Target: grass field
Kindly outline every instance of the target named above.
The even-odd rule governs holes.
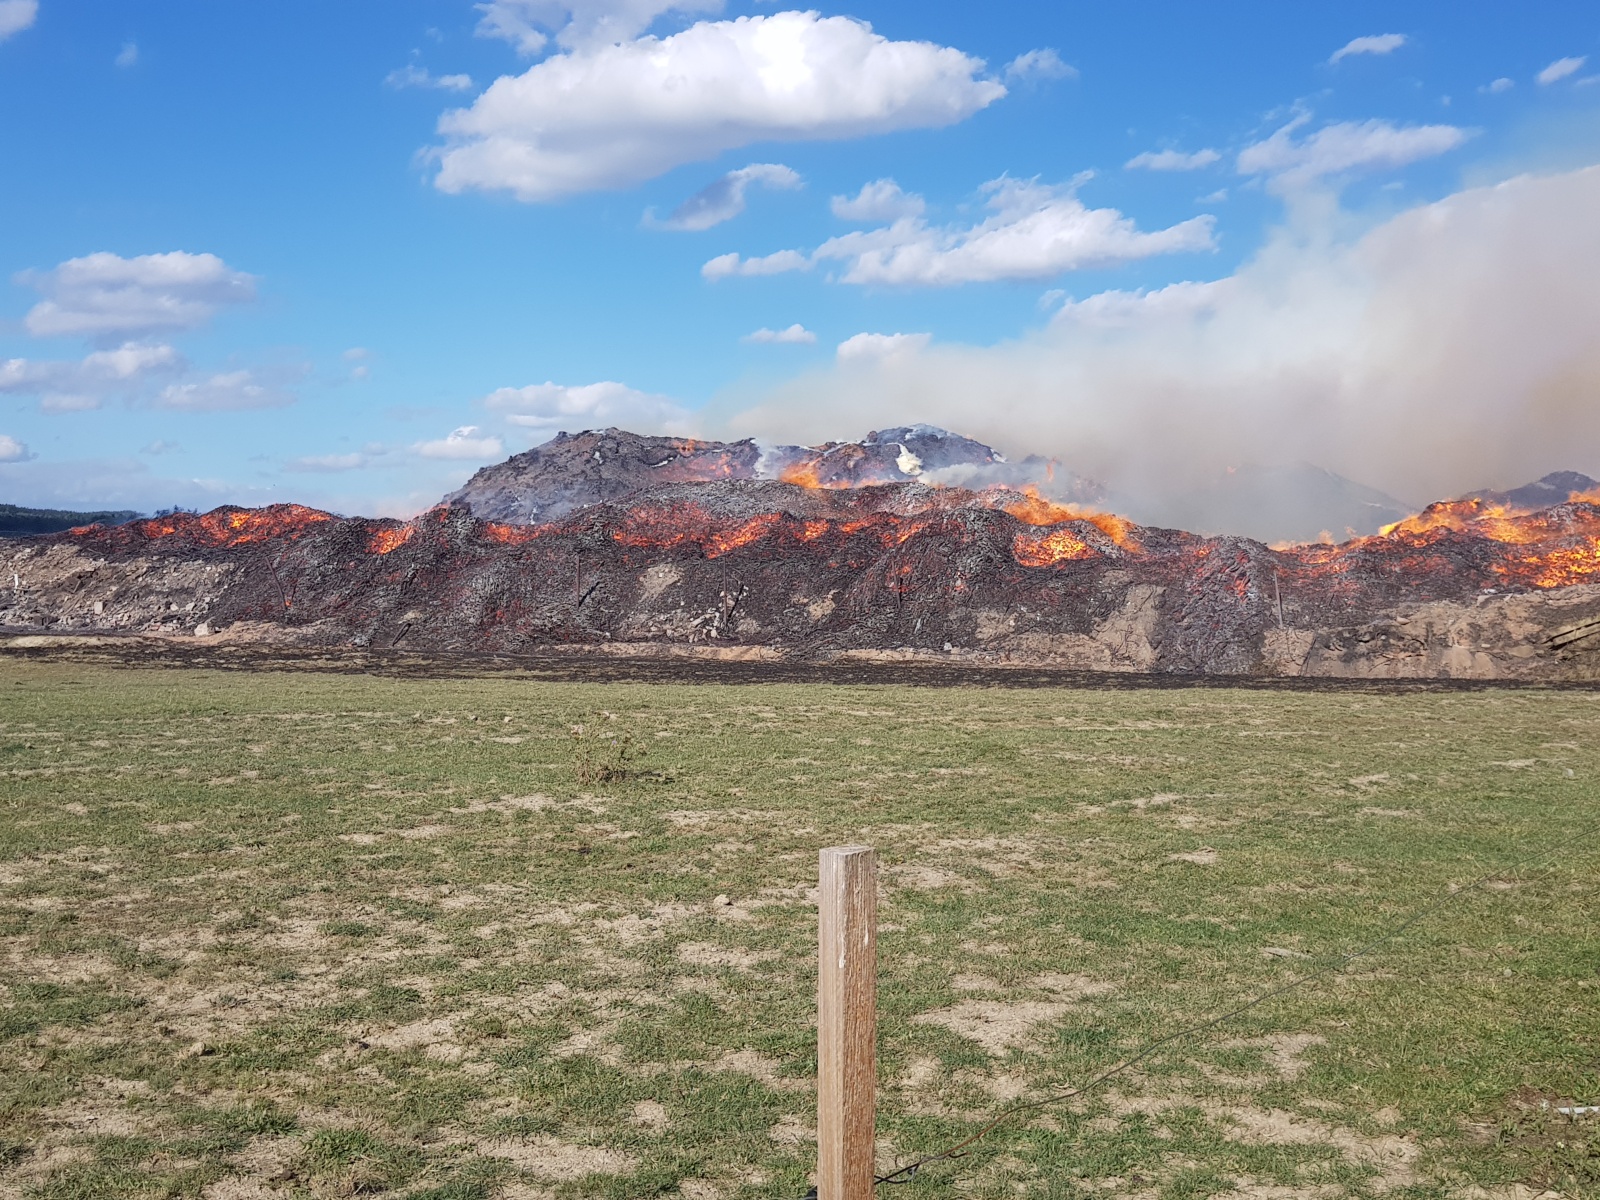
[[[139,670],[0,661],[0,1197],[387,1195],[446,1200],[492,1197],[801,1197],[812,1155],[816,850],[858,840],[880,850],[880,1164],[955,1141],[1004,1104],[1079,1082],[1139,1046],[1366,943],[1456,883],[1497,872],[1342,974],[1176,1043],[1104,1089],[1001,1128],[965,1159],[933,1165],[893,1196],[1106,1198],[1600,1195],[1600,1126],[1540,1105],[1600,1102],[1599,694],[1032,690],[586,684]]]

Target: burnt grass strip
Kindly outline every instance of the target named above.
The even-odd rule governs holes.
[[[1100,671],[1034,666],[990,666],[959,662],[879,662],[837,658],[742,661],[683,655],[623,655],[578,650],[523,654],[310,647],[266,644],[213,644],[132,636],[84,635],[82,645],[61,644],[70,636],[36,629],[0,627],[0,638],[47,635],[56,643],[48,646],[0,646],[0,657],[24,661],[140,668],[178,668],[254,672],[305,672],[419,679],[518,677],[551,682],[749,685],[802,684],[1020,689],[1068,688],[1111,691],[1241,689],[1257,691],[1391,695],[1501,691],[1600,691],[1600,681],[1543,681],[1462,679],[1365,679]]]

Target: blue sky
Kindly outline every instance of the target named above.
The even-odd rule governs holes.
[[[851,4],[812,12],[713,0],[275,3],[0,1],[0,491],[8,502],[140,508],[296,499],[353,512],[417,512],[480,465],[566,429],[603,425],[809,439],[857,437],[874,424],[926,418],[1103,476],[1147,479],[1253,461],[1310,459],[1410,498],[1567,466],[1600,474],[1593,333],[1600,311],[1594,163],[1600,162],[1600,10],[1576,4]]]

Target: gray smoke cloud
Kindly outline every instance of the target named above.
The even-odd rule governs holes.
[[[1359,231],[1331,193],[1306,192],[1291,198],[1286,219],[1251,260],[1229,277],[1142,293],[1105,293],[1066,304],[1044,328],[992,347],[903,341],[893,354],[851,355],[758,394],[724,394],[704,416],[730,434],[809,443],[887,425],[931,421],[1016,454],[1041,453],[1110,483],[1119,494],[1169,498],[1206,486],[1233,466],[1309,462],[1408,500],[1422,502],[1480,487],[1516,485],[1560,467],[1600,473],[1600,166],[1470,188]]]

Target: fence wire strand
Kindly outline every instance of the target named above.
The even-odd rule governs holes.
[[[1598,822],[1575,838],[1567,838],[1538,855],[1531,855],[1511,864],[1491,869],[1463,885],[1453,885],[1441,895],[1417,909],[1394,927],[1345,955],[1328,960],[1323,965],[1221,1013],[1148,1042],[1129,1057],[1081,1085],[1004,1109],[969,1136],[936,1153],[928,1154],[875,1177],[873,1186],[909,1184],[924,1166],[964,1158],[979,1141],[1016,1118],[1085,1095],[1125,1073],[1175,1041],[1209,1031],[1273,999],[1342,972],[1348,965],[1369,956],[1436,912],[1494,878],[1540,868],[1571,846],[1592,844],[1589,840],[1600,831]],[[814,1187],[803,1200],[817,1200]]]

